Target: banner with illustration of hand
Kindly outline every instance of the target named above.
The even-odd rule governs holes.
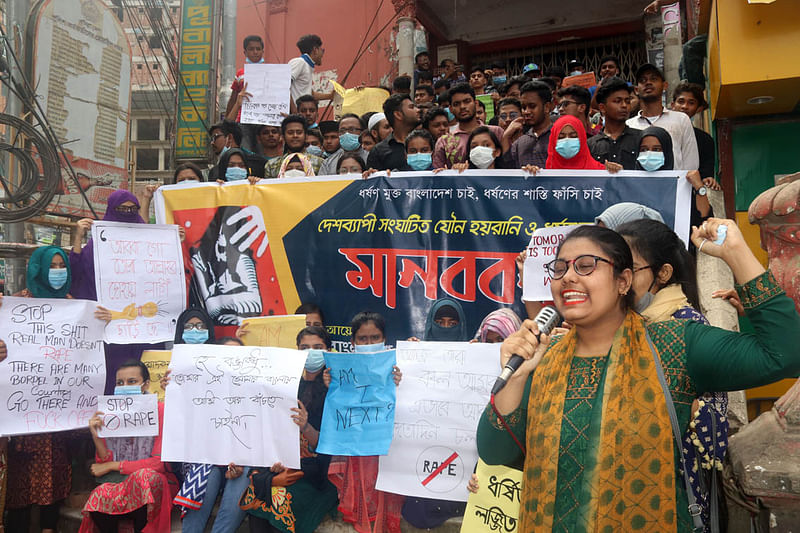
[[[474,170],[460,174],[454,171],[395,173],[364,180],[340,176],[262,181],[256,184],[184,183],[160,188],[155,196],[158,222],[184,226],[196,293],[223,333],[230,334],[241,318],[291,314],[301,302],[314,302],[323,309],[336,351],[350,350],[350,321],[358,311],[374,310],[386,317],[388,342],[423,334],[427,311],[437,298],[448,296],[463,302],[468,330],[473,333],[485,315],[500,307],[513,307],[522,314],[516,259],[537,228],[593,223],[596,216],[609,206],[624,201],[641,203],[658,210],[681,237],[688,240],[691,188],[680,172],[622,172],[612,175],[602,171],[542,171],[535,176],[515,170],[494,171]]]

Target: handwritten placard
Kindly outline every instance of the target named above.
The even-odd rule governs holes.
[[[288,64],[249,64],[244,65],[244,79],[247,86],[246,91],[250,93],[251,97],[242,103],[241,123],[264,124],[279,126],[284,117],[290,110],[290,97],[291,71]]]
[[[477,450],[475,438],[479,418],[489,400],[489,393],[499,371],[499,344],[427,342],[402,342],[397,345],[397,365],[403,370],[403,379],[398,391],[398,401],[392,444],[387,456],[381,457],[376,489],[409,496],[466,502],[468,494],[466,486],[477,459]]]
[[[112,319],[106,328],[105,337],[106,342],[119,344],[160,342],[173,340],[177,317],[185,307],[186,299],[185,275],[178,227],[174,225],[131,224],[97,221],[92,226],[96,285],[99,304],[112,311]]]
[[[326,397],[317,452],[331,455],[362,456],[382,455],[387,453],[391,442],[394,420],[396,395],[392,372],[395,361],[395,350],[374,353],[325,353],[325,362],[331,373],[331,383]]]
[[[562,87],[566,87],[574,85],[578,85],[587,89],[597,85],[597,81],[593,72],[589,72],[587,73],[565,77],[562,81]]]
[[[5,297],[0,308],[0,337],[7,345],[8,356],[0,365],[0,435],[28,434],[85,428],[96,409],[97,396],[103,392],[105,381],[105,362],[102,338],[104,323],[93,317],[97,302],[67,299],[44,299]]]
[[[523,269],[523,293],[522,300],[527,301],[548,301],[552,299],[550,286],[551,280],[549,275],[543,266],[555,259],[559,245],[564,239],[576,226],[562,226],[560,227],[546,227],[535,230],[526,249],[527,253]]]
[[[278,348],[180,344],[173,347],[171,363],[171,380],[166,389],[162,460],[215,464],[233,463],[248,466],[264,466],[280,462],[288,468],[300,468],[299,429],[292,419],[290,409],[296,407],[299,382],[307,354],[301,351]]]
[[[297,335],[305,326],[305,315],[276,315],[244,319],[241,324],[247,328],[241,338],[245,345],[290,348],[296,348],[296,341]]]
[[[168,369],[170,362],[172,352],[168,350],[146,350],[142,352],[141,360],[148,369],[150,376],[150,384],[149,388],[150,392],[158,396],[158,401],[164,401],[164,391],[161,386],[160,382]]]
[[[461,528],[461,533],[500,532],[512,533],[518,531],[518,521],[522,482],[522,471],[503,466],[486,465],[483,461],[479,460],[476,471],[479,487],[477,493],[471,494],[468,500]]]
[[[142,394],[140,395],[118,395],[98,396],[97,401],[98,411],[103,412],[103,425],[97,433],[101,438],[113,437],[142,437],[157,436],[159,431],[158,420],[158,398],[156,394]]]

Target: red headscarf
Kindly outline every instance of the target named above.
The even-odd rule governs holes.
[[[604,165],[593,158],[590,153],[587,143],[587,137],[584,125],[580,120],[573,116],[569,115],[564,115],[559,118],[552,127],[549,140],[548,153],[546,164],[547,169],[605,170]],[[575,156],[569,159],[563,157],[555,149],[559,134],[561,130],[565,125],[569,125],[573,127],[578,134],[580,145],[580,150]]]

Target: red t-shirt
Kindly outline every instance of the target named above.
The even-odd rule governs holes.
[[[237,94],[243,90],[244,84],[244,69],[242,68],[237,71],[237,72],[235,77],[231,85],[232,95],[230,96],[234,99]],[[241,117],[241,107],[237,114],[236,121],[240,123]]]

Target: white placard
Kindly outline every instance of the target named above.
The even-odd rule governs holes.
[[[245,91],[251,94],[249,100],[242,102],[241,115],[241,123],[264,124],[280,126],[285,114],[290,113],[290,97],[291,71],[288,64],[248,64],[244,64],[244,80],[247,86]]]
[[[499,344],[436,342],[402,342],[396,348],[397,366],[403,371],[403,378],[397,390],[397,402],[393,440],[388,455],[380,457],[376,489],[408,496],[467,502],[467,483],[477,462],[476,432],[479,419],[488,403],[491,389],[499,372]]]
[[[170,366],[172,379],[166,389],[162,456],[164,461],[173,461],[218,464],[233,463],[246,466],[270,466],[278,461],[288,468],[300,469],[299,429],[292,419],[290,409],[296,407],[299,381],[307,354],[301,351],[279,348],[179,344],[174,346]]]
[[[92,226],[96,286],[99,304],[112,311],[112,318],[105,330],[105,342],[122,344],[137,343],[153,343],[173,340],[178,316],[185,309],[186,295],[186,285],[181,244],[177,225],[133,224],[97,221]]]
[[[578,226],[559,226],[540,228],[535,230],[526,249],[527,253],[523,269],[523,301],[547,301],[552,300],[550,285],[551,281],[548,273],[543,266],[555,259],[558,247],[567,235]]]
[[[97,302],[83,300],[4,297],[0,309],[0,337],[7,345],[7,357],[0,366],[0,435],[29,434],[86,428],[91,417],[95,413],[97,396],[103,392],[105,381],[105,364],[103,344],[103,322],[93,317]]]
[[[97,410],[103,413],[103,425],[98,432],[98,436],[103,438],[112,437],[144,437],[157,436],[159,431],[158,418],[158,394],[142,394],[140,395],[117,395],[99,396],[97,400]]]

